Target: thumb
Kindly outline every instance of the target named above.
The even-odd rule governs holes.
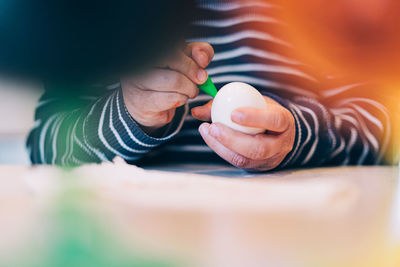
[[[212,103],[213,101],[211,99],[211,101],[204,105],[193,108],[191,111],[192,116],[197,119],[203,121],[211,121],[211,109]]]

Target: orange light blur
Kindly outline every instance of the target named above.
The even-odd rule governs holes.
[[[289,27],[290,34],[296,47],[305,60],[323,68],[332,73],[343,72],[354,77],[383,79],[390,81],[397,78],[400,68],[400,55],[399,51],[400,43],[400,2],[395,0],[337,0],[333,1],[315,0],[305,0],[299,1],[285,0],[284,8]]]
[[[396,115],[400,112],[400,73],[400,1],[396,0],[337,0],[333,1],[315,0],[283,0],[283,13],[288,24],[287,32],[298,54],[303,61],[317,68],[324,74],[347,78],[349,82],[360,81],[375,82],[382,85],[375,92],[387,99],[386,103],[381,103],[386,106],[392,115],[393,135],[391,148],[387,155],[388,160],[392,162],[397,160],[400,141],[400,126]]]

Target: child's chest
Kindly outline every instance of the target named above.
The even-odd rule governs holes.
[[[210,43],[213,47],[215,51],[215,57],[208,68],[222,66],[244,64],[273,64],[275,60],[273,56],[267,56],[273,54],[286,55],[290,54],[290,47],[283,34],[284,30],[279,7],[266,0],[257,2],[240,0],[238,1],[214,0],[198,0],[198,5],[200,9],[197,15],[192,22],[191,33],[187,41],[202,41]]]

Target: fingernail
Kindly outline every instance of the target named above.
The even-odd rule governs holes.
[[[209,128],[208,124],[204,123],[200,125],[199,129],[200,133],[203,133],[201,134],[207,135],[208,133]]]
[[[232,110],[231,117],[231,118],[233,121],[240,122],[242,121],[244,116],[243,113],[235,110],[233,112]]]
[[[220,133],[220,131],[219,127],[213,124],[209,127],[210,134],[215,137],[218,137]]]
[[[207,80],[207,76],[208,76],[206,71],[202,69],[200,69],[197,75],[197,77],[201,83],[203,83]]]

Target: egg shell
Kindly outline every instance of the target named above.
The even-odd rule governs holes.
[[[247,127],[234,123],[231,119],[231,114],[234,109],[245,107],[249,107],[263,109],[267,109],[267,104],[263,96],[252,86],[248,84],[241,82],[233,82],[223,86],[218,92],[213,101],[211,112],[212,123],[220,123],[225,125],[233,129],[244,133],[253,135],[264,132],[265,129],[256,128],[252,127]]]

